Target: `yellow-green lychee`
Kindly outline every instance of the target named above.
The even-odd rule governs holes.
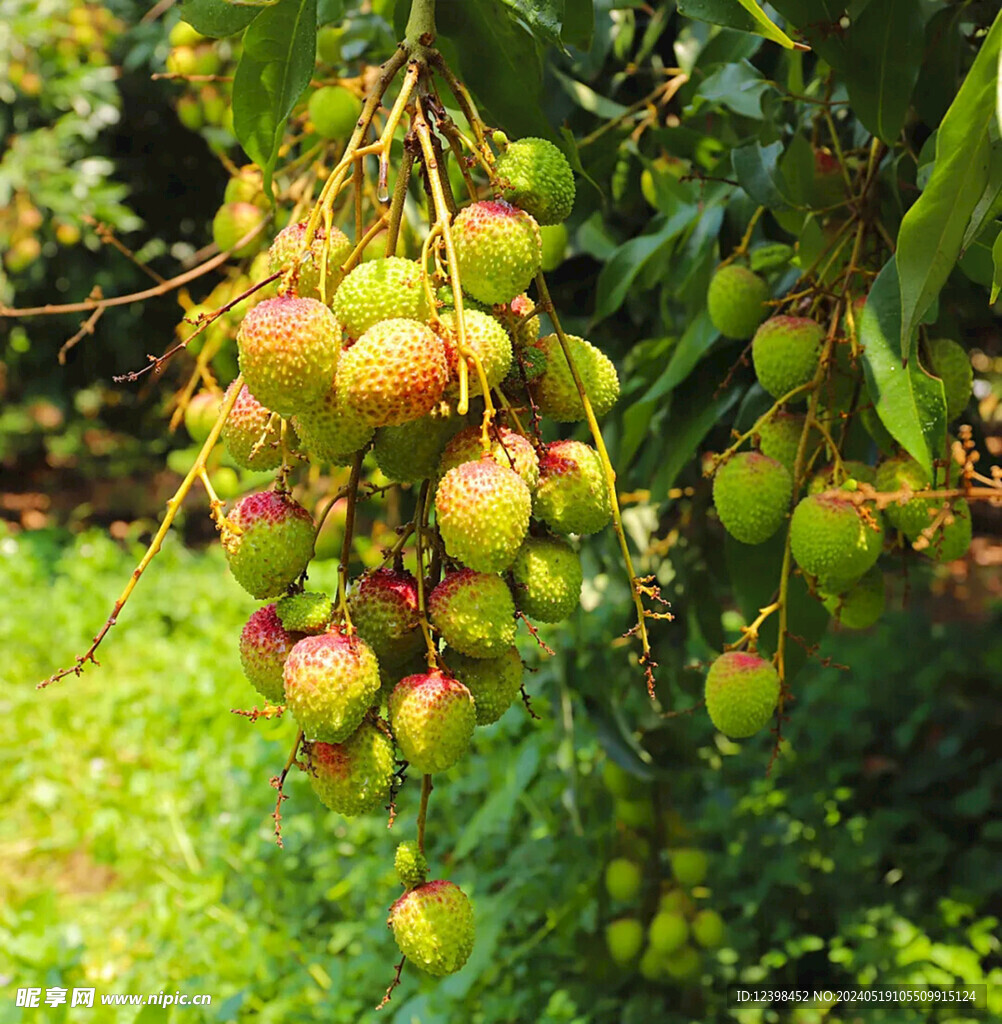
[[[913,540],[922,530],[931,524],[930,511],[936,507],[936,501],[921,497],[921,492],[930,487],[930,478],[921,465],[909,455],[902,455],[882,462],[876,469],[875,486],[878,491],[885,493],[897,492],[912,493],[905,501],[893,501],[885,507],[884,514],[889,524]]]
[[[540,339],[532,347],[542,353],[545,359],[545,369],[532,383],[532,392],[540,411],[543,415],[562,422],[574,422],[585,418],[584,407],[557,335],[552,333]],[[595,346],[582,338],[572,335],[567,337],[569,350],[595,415],[601,417],[610,411],[619,396],[620,385],[617,372],[611,360]]]
[[[184,412],[184,422],[186,430],[194,442],[201,444],[206,441],[219,415],[223,401],[223,396],[218,391],[204,390],[194,395],[189,401]]]
[[[289,289],[299,296],[321,300],[330,305],[343,276],[341,266],[353,250],[353,243],[338,229],[332,226],[329,237],[323,225],[318,228],[310,246],[305,246],[308,223],[306,220],[288,224],[275,238],[268,252],[270,273],[285,272],[284,278],[280,279],[282,287]]]
[[[614,858],[607,864],[604,877],[606,889],[612,899],[621,902],[630,902],[637,898],[641,887],[643,875],[640,865],[626,858]]]
[[[350,338],[358,338],[371,327],[381,321],[402,318],[424,322],[430,313],[420,265],[412,260],[394,256],[361,263],[346,276],[336,291],[331,308]]]
[[[951,422],[959,417],[964,411],[970,399],[973,379],[973,371],[969,355],[965,349],[952,339],[940,338],[928,342],[926,348],[928,355],[929,370],[943,381],[947,410],[947,421]]]
[[[686,981],[699,973],[702,961],[698,951],[690,945],[684,945],[673,953],[666,956],[663,961],[664,968],[668,975],[676,981]]]
[[[765,303],[768,296],[768,289],[764,280],[746,267],[735,264],[730,264],[717,270],[711,279],[707,294],[707,307],[712,324],[725,336],[740,340],[750,339],[769,311]]]
[[[818,367],[825,333],[822,325],[809,318],[783,315],[770,317],[756,330],[752,345],[752,358],[759,383],[771,396],[778,399],[811,381]],[[790,401],[801,401],[805,397],[802,393]]]
[[[568,232],[565,224],[541,225],[542,252],[541,269],[547,273],[555,270],[563,263],[568,243]]]
[[[525,539],[512,564],[515,602],[518,608],[531,619],[546,623],[555,623],[565,620],[578,608],[583,577],[580,558],[567,541],[559,538],[535,537],[530,536]]]
[[[808,494],[817,494],[823,491],[841,488],[849,490],[857,489],[850,481],[876,484],[876,470],[867,464],[856,460],[843,460],[839,465],[831,464],[824,467],[813,475],[808,485]]]
[[[508,373],[512,362],[512,344],[508,334],[497,320],[486,313],[468,309],[464,315],[466,348],[470,355],[466,358],[467,370],[468,394],[472,396],[481,395],[483,391],[473,356],[480,360],[489,389],[496,388]],[[459,370],[460,362],[458,329],[455,313],[443,312],[437,330],[443,342],[449,371],[449,385],[447,393],[451,396],[459,396]]]
[[[362,109],[362,101],[353,93],[341,86],[325,86],[316,90],[310,98],[308,104],[308,113],[316,134],[325,139],[347,140],[354,130]]]
[[[376,430],[372,453],[381,472],[392,481],[416,483],[436,476],[439,470],[439,461],[448,442],[464,426],[465,418],[459,416],[448,402],[443,401],[436,404],[426,415],[399,425],[386,426]]]
[[[405,841],[398,844],[394,858],[394,866],[400,882],[408,889],[412,889],[426,882],[429,868],[426,857],[415,841]]]
[[[972,540],[972,524],[969,503],[961,498],[952,502],[941,521],[940,516],[941,507],[937,507],[925,526],[932,531],[927,547],[923,542],[926,538],[921,532],[911,539],[915,548],[935,561],[945,563],[964,557],[969,548]],[[939,520],[939,525],[934,525]]]
[[[464,569],[448,574],[434,589],[427,600],[430,620],[449,646],[470,657],[485,658],[497,658],[514,643],[516,629],[514,601],[507,584],[497,575]]]
[[[473,697],[465,685],[437,669],[403,678],[395,687],[388,701],[390,723],[400,751],[416,772],[427,774],[449,770],[467,753],[476,722]]]
[[[792,495],[793,483],[789,470],[778,461],[758,452],[742,452],[731,457],[717,469],[713,482],[713,496],[718,515],[725,529],[740,542],[747,544],[761,544],[774,534],[786,517]]]
[[[224,193],[224,203],[234,203],[238,202],[253,203],[257,205],[267,205],[267,199],[264,195],[263,184],[263,175],[259,167],[253,164],[241,166],[227,183]]]
[[[535,491],[539,478],[539,461],[531,440],[501,425],[492,431],[490,454],[498,465],[513,469],[522,479],[531,492]],[[437,472],[443,475],[453,468],[466,462],[476,461],[483,456],[482,433],[480,426],[472,425],[458,432],[443,449]]]
[[[806,419],[805,415],[783,412],[777,412],[758,428],[759,448],[762,454],[779,462],[792,474],[797,452]]]
[[[278,467],[282,463],[281,434],[281,420],[255,398],[245,384],[241,385],[239,393],[223,427],[221,437],[232,460],[239,467],[255,471],[267,471]],[[229,385],[226,394],[228,398],[234,388],[236,380]]]
[[[373,811],[389,803],[391,787],[395,771],[394,743],[385,731],[369,721],[362,721],[356,730],[341,743],[315,742],[307,749],[310,784],[320,801],[328,808],[348,817]]]
[[[443,660],[452,674],[471,691],[475,704],[476,724],[481,726],[490,724],[498,720],[511,705],[522,686],[524,666],[516,648],[512,645],[499,656],[488,658],[474,658],[448,648],[443,651]]]
[[[381,664],[389,667],[401,665],[424,649],[418,606],[417,582],[413,575],[402,570],[379,568],[365,575],[353,585],[348,598],[348,606],[352,621],[360,636],[369,643]]]
[[[339,392],[335,383],[320,400],[303,404],[291,421],[299,440],[299,447],[309,455],[314,462],[325,465],[342,466],[349,465],[358,451],[366,446],[373,436],[373,427],[359,417],[356,412]]]
[[[488,200],[475,203],[461,210],[453,222],[452,231],[462,288],[475,298],[487,304],[506,303],[526,289],[539,270],[541,259],[541,238],[538,224],[530,214],[503,201]]]
[[[584,443],[572,440],[563,440],[547,444],[540,459],[540,477],[535,496],[535,514],[559,533],[590,534],[597,532],[606,526],[612,517],[611,501],[605,473],[597,451]]]
[[[685,917],[678,913],[662,912],[657,913],[652,919],[648,931],[648,940],[651,947],[661,954],[671,954],[684,945],[689,936],[689,927]]]
[[[607,949],[612,960],[619,965],[624,965],[629,963],[637,957],[643,945],[644,935],[644,929],[640,921],[634,918],[622,918],[612,922],[606,927],[605,934]]]
[[[540,225],[558,225],[569,216],[574,204],[575,192],[574,176],[568,161],[554,144],[542,138],[524,138],[508,145],[496,162],[496,170],[504,199],[531,214]]]
[[[241,633],[239,644],[240,660],[247,678],[266,701],[276,705],[284,703],[283,667],[286,659],[293,646],[302,638],[302,634],[291,632],[284,627],[276,612],[275,604],[269,604],[257,610],[250,616]]]
[[[705,702],[710,719],[718,730],[733,739],[745,738],[753,735],[769,723],[777,706],[780,693],[779,677],[771,662],[748,652],[732,651],[723,654],[713,662],[707,674],[705,686]],[[681,884],[692,885],[700,882],[687,881],[676,873]]]
[[[691,935],[700,946],[707,949],[717,948],[723,944],[726,932],[726,927],[722,918],[716,911],[709,909],[703,909],[698,912],[693,919],[690,926]]]
[[[678,883],[687,888],[691,888],[701,885],[705,880],[708,870],[708,860],[706,854],[701,850],[694,848],[680,848],[670,851],[672,874]]]
[[[875,513],[858,508],[843,492],[830,491],[807,496],[798,503],[791,520],[790,537],[793,557],[804,571],[817,578],[819,588],[825,593],[843,593],[877,561],[883,544],[883,532]]]
[[[886,600],[884,575],[875,565],[856,583],[845,592],[841,594],[825,596],[823,603],[828,612],[845,628],[857,630],[866,629],[876,623],[884,612]]]
[[[212,233],[214,244],[222,251],[232,251],[232,255],[238,259],[253,255],[261,246],[263,239],[263,232],[259,231],[247,241],[243,240],[263,222],[264,214],[256,204],[244,202],[226,203],[219,208],[213,220]]]
[[[326,631],[330,623],[333,609],[331,599],[325,592],[302,592],[281,597],[275,604],[276,612],[283,626],[289,631],[312,635],[319,634]]]
[[[449,881],[437,880],[420,885],[408,891],[392,905],[388,922],[401,953],[417,967],[434,976],[446,976],[460,970],[469,958],[474,942],[474,921],[472,908],[467,897],[458,886]]]

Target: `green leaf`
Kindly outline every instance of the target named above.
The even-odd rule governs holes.
[[[750,14],[755,24],[756,33],[788,49],[794,49],[794,43],[779,27],[774,24],[762,10],[756,0],[736,0]]]
[[[755,0],[678,0],[678,9],[679,13],[692,18],[760,35],[787,48],[793,48],[794,43],[783,31],[770,20]]]
[[[1002,18],[1000,11],[956,97],[947,112],[937,134],[935,167],[922,195],[905,215],[898,234],[897,259],[901,298],[901,350],[907,361],[915,328],[941,289],[958,258],[969,220],[989,181],[991,149],[988,128],[995,115]]]
[[[238,139],[250,158],[263,169],[266,189],[271,195],[271,179],[287,120],[299,97],[308,85],[314,68],[316,39],[316,0],[281,0],[277,5],[264,11],[245,33],[243,51],[235,75],[233,91],[234,128]]]
[[[181,17],[199,32],[214,39],[232,35],[243,30],[261,13],[260,8],[250,7],[237,7],[223,0],[183,0],[181,7]]]
[[[557,81],[578,106],[604,120],[613,119],[623,114],[628,108],[596,92],[586,85],[578,81],[554,67],[550,69]]]
[[[542,42],[562,47],[561,33],[564,5],[563,0],[500,0],[510,17],[526,26],[535,37]]]
[[[772,87],[758,70],[746,60],[723,65],[706,78],[700,87],[697,94],[707,100],[728,108],[740,115],[762,120],[763,115],[761,105],[762,95]]]
[[[731,155],[735,175],[744,190],[755,202],[772,210],[784,211],[790,209],[789,190],[777,164],[783,149],[782,143],[778,141],[764,147],[757,141],[733,150]]]
[[[961,246],[961,257],[973,241],[978,238],[989,221],[994,220],[1002,209],[1002,140],[996,140],[992,146],[989,170],[988,182],[971,215]]]
[[[583,50],[588,50],[592,42],[594,31],[594,0],[565,0],[565,5],[562,29],[562,38],[565,43]]]
[[[667,365],[662,373],[642,397],[641,402],[655,402],[671,392],[688,377],[692,370],[708,351],[720,336],[720,332],[712,325],[707,311],[703,309],[691,322],[672,352]]]
[[[940,379],[927,374],[915,358],[904,366],[902,355],[900,287],[896,262],[893,257],[883,268],[870,290],[859,324],[859,333],[864,352],[864,366],[868,392],[881,421],[895,440],[933,477],[932,460],[945,444],[946,416],[943,386]]]
[[[990,297],[990,304],[994,305],[1002,288],[1002,232],[997,237],[992,248],[993,273]]]
[[[318,26],[326,25],[341,21],[344,17],[345,12],[344,5],[344,0],[318,0],[317,13],[317,22]]]

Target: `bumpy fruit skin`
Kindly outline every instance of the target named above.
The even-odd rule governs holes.
[[[559,533],[592,534],[604,528],[612,518],[611,500],[603,468],[597,452],[583,442],[565,440],[549,443],[540,459],[540,478],[536,493],[535,513]]]
[[[719,656],[710,667],[705,683],[705,700],[708,713],[715,727],[727,736],[736,739],[745,738],[753,735],[768,724],[775,710],[780,694],[780,682],[777,672],[770,662],[750,653],[733,651]],[[699,882],[687,882],[676,873],[680,882],[691,885]]]
[[[514,342],[518,345],[524,347],[534,344],[540,338],[540,319],[538,314],[531,317],[527,320],[523,320],[535,307],[536,303],[531,300],[526,293],[522,293],[500,307],[500,315],[505,316],[510,315],[517,320],[513,335]]]
[[[579,421],[585,418],[584,408],[557,336],[552,334],[538,340],[533,347],[542,353],[546,361],[545,370],[532,384],[533,394],[542,414],[561,422]],[[620,384],[615,367],[606,355],[588,341],[572,335],[567,338],[570,352],[596,416],[603,416],[610,411],[619,396]]]
[[[817,577],[819,588],[826,593],[843,593],[877,561],[883,544],[883,530],[866,522],[853,504],[840,492],[824,492],[803,498],[794,511],[791,523],[791,547],[794,558],[804,571]]]
[[[652,918],[648,932],[649,945],[660,954],[664,955],[673,953],[685,944],[689,936],[689,927],[685,919],[681,914],[660,912]]]
[[[516,629],[514,600],[506,583],[498,576],[465,569],[448,574],[435,588],[428,599],[428,610],[431,621],[450,647],[471,657],[484,658],[496,658],[514,643]]]
[[[491,456],[498,465],[515,470],[532,493],[536,490],[539,478],[539,461],[532,443],[524,436],[502,426],[492,433]],[[478,460],[483,456],[481,427],[472,424],[455,435],[444,448],[437,472],[443,475],[453,468],[464,463]]]
[[[362,109],[362,102],[357,96],[340,86],[326,86],[315,90],[308,103],[308,113],[317,134],[326,139],[346,139],[353,131]]]
[[[448,369],[443,342],[428,327],[414,320],[397,318],[379,322],[367,330],[341,357],[336,384],[338,399],[359,420],[373,427],[397,425],[422,417],[431,411],[441,399],[448,379]]]
[[[408,890],[424,884],[427,880],[428,864],[425,856],[420,850],[417,843],[413,841],[404,841],[397,846],[394,859],[394,866],[401,884]]]
[[[797,452],[805,421],[805,415],[779,412],[759,428],[759,449],[762,454],[779,462],[792,474]]]
[[[401,665],[425,647],[419,624],[417,582],[412,574],[382,567],[362,577],[353,588],[348,599],[349,611],[354,625],[360,636],[369,643],[381,665],[392,666]]]
[[[295,294],[330,303],[343,276],[341,266],[353,249],[351,241],[338,228],[332,228],[328,244],[323,226],[318,229],[310,246],[305,260],[301,262],[307,230],[307,220],[287,225],[275,238],[269,250],[269,267],[271,274],[285,270],[288,282]],[[327,250],[326,274],[323,278],[323,294],[321,294],[322,268],[325,246]]]
[[[785,518],[792,495],[793,483],[790,473],[780,462],[758,452],[744,452],[733,456],[718,468],[713,480],[713,496],[718,515],[727,532],[740,542],[751,545],[763,543],[773,535]]]
[[[946,563],[963,557],[969,549],[972,538],[972,525],[969,504],[965,499],[958,499],[949,507],[953,519],[952,523],[943,523],[936,529],[928,546],[920,549],[923,553],[937,562]],[[930,526],[934,520],[930,518],[926,526]],[[917,535],[912,541],[919,540]]]
[[[303,405],[291,421],[299,438],[300,446],[315,462],[337,466],[343,466],[351,463],[355,453],[368,444],[373,435],[373,428],[361,419],[339,394],[336,387],[331,387],[320,400]]]
[[[207,439],[218,417],[223,399],[217,392],[205,390],[199,392],[190,399],[184,413],[184,426],[194,442],[201,445]]]
[[[750,339],[767,314],[766,300],[768,296],[768,288],[762,278],[743,266],[732,264],[716,270],[710,282],[707,295],[707,307],[712,324],[726,336],[740,340]]]
[[[487,304],[506,303],[526,289],[539,270],[541,259],[541,237],[538,224],[530,214],[505,202],[489,200],[475,203],[461,210],[453,222],[452,231],[462,286],[473,297]]]
[[[394,688],[388,703],[390,722],[399,748],[414,770],[424,774],[448,770],[466,754],[475,726],[475,709],[472,695],[465,685],[437,670],[405,677]]]
[[[377,659],[368,644],[356,636],[349,637],[339,632],[329,632],[315,636],[308,636],[297,643],[287,658],[284,669],[284,684],[286,704],[308,740],[335,744],[344,742],[358,727],[380,687]]]
[[[509,371],[512,361],[512,344],[508,334],[493,316],[474,310],[467,310],[464,314],[467,349],[480,359],[490,389],[497,387]],[[459,396],[459,345],[455,313],[443,312],[441,318],[440,335],[443,341],[449,372],[449,394]],[[472,397],[483,393],[474,361],[470,356],[467,360],[468,376],[468,392]]]
[[[379,321],[403,318],[424,322],[428,318],[429,312],[420,265],[415,261],[395,256],[365,262],[355,267],[344,279],[335,294],[332,309],[348,336],[356,339]]]
[[[929,487],[930,479],[920,464],[910,456],[902,455],[879,464],[876,471],[875,486],[879,492],[893,492],[907,489],[913,492],[919,492]],[[929,513],[937,507],[937,502],[918,496],[911,498],[903,504],[893,503],[886,506],[884,513],[888,522],[912,540],[933,521]]]
[[[290,631],[313,635],[325,632],[330,622],[332,611],[332,603],[328,594],[316,592],[304,592],[299,594],[287,595],[279,599],[275,606],[277,614],[283,626]]]
[[[818,367],[824,336],[824,327],[809,318],[786,316],[774,316],[764,322],[756,331],[752,346],[752,357],[759,384],[776,399],[811,381]]]
[[[217,212],[213,220],[212,233],[215,244],[222,251],[232,250],[232,255],[239,259],[252,255],[260,248],[262,237],[260,232],[238,248],[234,248],[249,232],[261,223],[263,216],[261,209],[252,203],[238,202],[224,204]]]
[[[868,628],[877,622],[884,612],[886,600],[884,575],[875,565],[855,584],[843,594],[826,596],[823,602],[829,613],[845,628],[859,630]]]
[[[481,726],[490,724],[498,720],[511,705],[522,685],[523,673],[523,664],[516,648],[512,645],[501,656],[490,658],[473,658],[447,648],[443,653],[443,660],[456,679],[469,689],[475,702],[476,724]]]
[[[607,948],[611,958],[616,964],[624,965],[635,959],[640,952],[644,938],[644,930],[641,922],[633,918],[623,918],[614,921],[607,925],[605,933]]]
[[[567,219],[573,207],[575,195],[575,182],[570,165],[557,147],[547,140],[536,138],[525,138],[509,145],[496,162],[496,170],[503,187],[503,198],[532,215],[539,225],[556,225]]]
[[[438,880],[419,885],[402,896],[392,905],[388,922],[401,953],[416,966],[434,976],[444,976],[455,973],[463,967],[472,951],[474,939],[474,919],[469,900],[459,887],[448,881]]]
[[[703,909],[696,914],[691,924],[691,933],[696,942],[704,948],[710,949],[719,947],[723,944],[726,930],[723,920],[717,912],[709,909]]]
[[[241,633],[239,644],[240,660],[246,676],[261,696],[272,705],[284,703],[283,669],[286,658],[293,647],[303,635],[286,630],[278,617],[275,604],[270,604],[257,610],[250,616]]]
[[[872,467],[856,460],[843,460],[841,464],[841,472],[836,473],[836,467],[830,464],[814,475],[808,485],[808,494],[815,494],[841,487],[847,489],[855,489],[846,486],[849,480],[876,484],[876,470]]]
[[[231,458],[241,468],[257,471],[266,471],[276,468],[281,464],[282,456],[280,445],[281,423],[277,416],[272,422],[272,411],[261,404],[250,392],[246,385],[242,385],[239,394],[222,430],[222,439]],[[236,381],[227,388],[227,397],[231,394]]]
[[[402,482],[419,482],[437,475],[440,458],[447,443],[462,427],[465,420],[456,414],[448,403],[443,401],[437,404],[424,416],[400,425],[379,428],[374,435],[373,454],[377,464],[384,475],[391,480]]]
[[[328,308],[318,300],[289,296],[280,296],[260,302],[248,312],[241,323],[237,337],[241,370],[250,391],[259,402],[284,417],[290,417],[309,404],[321,400],[330,388],[340,349],[341,335],[340,327]]]
[[[966,407],[970,398],[973,379],[973,371],[969,356],[962,346],[953,340],[944,338],[931,341],[927,345],[930,371],[943,381],[947,410],[947,421],[951,422],[961,415]]]
[[[252,494],[239,500],[223,522],[222,543],[229,568],[237,582],[255,598],[262,599],[278,596],[304,571],[314,551],[315,524],[308,511],[286,495],[271,491]]]
[[[565,540],[554,538],[538,538],[530,536],[526,538],[512,565],[512,573],[516,606],[530,618],[546,623],[557,623],[567,618],[578,608],[583,577],[583,573],[579,556]]]
[[[708,869],[708,861],[706,855],[702,850],[691,848],[682,848],[671,851],[671,864],[673,875],[680,885],[691,888],[702,884],[706,877]]]
[[[440,480],[436,493],[435,504],[437,523],[448,555],[474,570],[485,573],[500,572],[510,565],[526,534],[532,503],[528,487],[515,471],[499,465],[491,459],[481,459],[476,462],[468,462],[449,470]]]
[[[626,858],[614,858],[607,864],[605,872],[605,886],[610,897],[614,900],[625,902],[633,901],[639,894],[642,881],[642,871],[640,865]]]
[[[326,807],[346,816],[353,816],[373,811],[388,803],[395,767],[393,743],[388,735],[371,722],[363,721],[343,743],[333,744],[319,742],[312,744],[309,751],[310,783],[317,796]]]

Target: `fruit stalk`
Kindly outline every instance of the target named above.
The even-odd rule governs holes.
[[[348,608],[347,593],[350,557],[354,530],[354,524],[361,467],[365,452],[364,448],[355,454],[351,469],[346,498],[346,516],[342,546],[338,569],[338,601],[346,632],[349,636],[354,630]]]
[[[418,847],[421,853],[425,854],[425,835],[427,811],[429,798],[433,788],[432,778],[431,774],[424,774],[422,781],[422,788],[417,823],[417,837]]]

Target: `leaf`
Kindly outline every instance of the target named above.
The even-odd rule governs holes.
[[[990,304],[994,305],[998,297],[1002,283],[1002,232],[997,237],[992,248],[993,273],[990,297]]]
[[[233,91],[234,128],[238,139],[248,155],[263,171],[266,191],[271,195],[271,179],[287,120],[300,95],[308,85],[314,68],[316,39],[316,0],[281,0],[277,5],[262,12],[245,33],[243,51],[235,75]]]
[[[772,87],[758,70],[746,60],[723,65],[705,79],[698,91],[697,95],[728,108],[743,116],[758,119],[763,117],[761,106],[762,95]]]
[[[794,42],[777,26],[768,17],[755,0],[678,0],[678,9],[679,13],[692,18],[759,35],[792,50]]]
[[[243,30],[261,13],[260,9],[252,7],[236,7],[223,0],[183,0],[181,7],[181,17],[199,32],[214,39],[232,35]]]
[[[907,362],[914,330],[942,287],[958,258],[969,220],[988,183],[991,151],[988,128],[995,115],[1002,18],[999,12],[963,84],[945,116],[937,134],[935,167],[924,192],[904,217],[899,231],[896,255],[901,297],[901,353]]]
[[[594,31],[594,0],[565,0],[565,5],[562,29],[562,38],[565,43],[583,50],[588,50],[592,42]]]
[[[778,161],[783,149],[782,143],[778,141],[764,147],[758,141],[732,150],[732,162],[735,174],[743,189],[756,203],[769,209],[782,211],[790,209],[789,194],[787,185],[778,166]]]
[[[703,309],[691,322],[672,352],[667,365],[662,373],[642,397],[641,402],[655,402],[672,391],[687,378],[692,370],[708,351],[720,336],[720,332],[712,325],[707,311]]]
[[[1002,140],[996,140],[992,146],[987,184],[973,211],[962,242],[960,256],[962,257],[970,244],[979,236],[989,220],[993,220],[1000,212],[1000,198],[1002,198]]]
[[[550,70],[558,82],[580,108],[605,120],[617,118],[626,111],[627,107],[599,94],[586,85],[576,80],[555,67]]]
[[[794,49],[794,43],[779,27],[774,24],[762,10],[756,0],[736,0],[740,5],[750,14],[755,24],[756,33],[788,49]]]
[[[901,313],[900,288],[896,261],[893,257],[883,268],[870,290],[859,324],[860,341],[863,347],[864,365],[868,392],[881,421],[897,442],[933,477],[932,460],[945,444],[946,419],[945,400],[942,382],[926,373],[915,358],[903,366],[901,346]]]
[[[317,25],[321,26],[339,22],[345,17],[344,0],[318,0],[317,13]]]
[[[506,8],[510,17],[523,23],[538,40],[562,48],[561,31],[564,6],[563,0],[500,0],[501,5]]]

